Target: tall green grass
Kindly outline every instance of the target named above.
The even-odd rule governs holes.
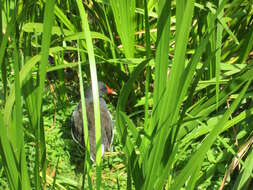
[[[229,188],[241,189],[250,187],[252,171],[252,134],[250,128],[252,117],[252,88],[251,81],[253,76],[252,61],[253,30],[252,15],[252,2],[239,0],[235,1],[168,1],[164,0],[158,1],[149,0],[139,1],[116,0],[106,1],[76,1],[70,0],[65,2],[55,1],[22,2],[16,1],[1,1],[0,6],[0,65],[1,69],[0,98],[0,160],[9,189],[63,189],[66,182],[58,181],[58,172],[53,180],[49,180],[47,171],[48,165],[45,136],[45,113],[43,109],[45,93],[49,86],[50,74],[54,72],[54,80],[61,81],[56,86],[61,98],[66,102],[66,89],[64,83],[67,69],[77,70],[78,74],[82,107],[85,108],[84,86],[91,80],[95,115],[97,155],[95,164],[91,165],[86,112],[83,113],[86,149],[85,153],[83,177],[83,189],[102,189],[107,181],[103,180],[103,160],[101,156],[101,128],[97,80],[103,80],[119,91],[116,106],[115,120],[116,130],[124,152],[124,164],[127,171],[127,185],[122,189],[193,189],[207,185],[206,175],[214,180],[216,169],[221,165],[225,168],[232,160],[238,159],[242,166],[238,175],[231,176],[234,180],[228,180],[225,174],[231,173],[229,169],[225,169],[223,182],[221,176],[217,177],[217,184],[210,188],[217,188],[225,185]],[[29,156],[25,148],[30,135],[35,146],[35,157],[33,165],[27,162]],[[216,156],[217,150],[223,150],[228,163],[222,163],[212,158]],[[48,55],[54,58],[54,63],[48,63]],[[206,170],[206,162],[213,167]],[[240,152],[246,145],[245,154]],[[27,119],[29,124],[23,125]],[[116,185],[120,189],[120,181]],[[96,169],[95,175],[92,168]]]
[[[212,18],[209,25],[204,26],[199,30],[206,30],[205,35],[196,37],[198,41],[190,58],[186,53],[187,45],[191,40],[189,32],[194,32],[195,29],[192,24],[197,18],[193,17],[194,10],[196,5],[194,1],[176,1],[176,22],[175,45],[171,69],[167,78],[169,49],[170,31],[169,27],[171,18],[170,12],[171,2],[167,1],[159,1],[158,6],[158,27],[156,43],[156,49],[153,108],[148,128],[148,133],[142,134],[135,130],[135,126],[128,116],[122,115],[125,110],[125,105],[131,90],[131,86],[137,78],[139,72],[133,73],[126,86],[121,92],[121,96],[118,101],[117,118],[117,124],[118,130],[122,131],[122,141],[126,146],[126,151],[128,158],[128,166],[132,176],[129,180],[133,180],[136,189],[162,189],[165,185],[170,189],[179,189],[185,185],[187,189],[193,189],[198,179],[203,161],[206,154],[220,134],[224,125],[229,122],[229,117],[234,112],[245,95],[251,81],[250,75],[244,78],[242,74],[228,82],[228,87],[220,92],[220,84],[222,36],[222,27],[227,31],[225,40],[229,37],[234,40],[236,45],[238,41],[234,34],[227,26],[223,19],[223,14],[225,2],[218,3],[216,11],[214,5],[206,4],[210,11],[207,16]],[[184,136],[179,135],[184,131],[184,127],[196,125],[188,130],[193,131],[197,127],[202,128],[205,126],[201,121],[208,120],[208,117],[215,117],[215,110],[224,109],[225,97],[239,89],[243,84],[246,84],[238,97],[227,111],[224,110],[224,116],[217,120],[218,124],[207,134],[206,139],[189,159],[188,163],[182,170],[179,176],[174,179],[173,165],[177,162],[177,155],[180,143],[184,141]],[[209,79],[216,78],[215,92],[212,87],[209,87],[207,97],[203,96],[201,102],[191,106],[194,95],[199,93],[196,88],[201,76],[205,76],[206,62],[214,59],[216,57],[216,66],[208,67],[215,70],[215,75],[210,75]],[[241,82],[237,84],[238,89],[233,89],[232,85],[237,79]],[[187,114],[191,115],[191,120],[188,124],[184,124],[188,119]],[[207,54],[207,59],[200,59],[203,53]],[[207,48],[209,39],[212,49]],[[125,137],[126,134],[133,134],[133,137]],[[193,110],[198,110],[192,115]],[[212,42],[212,38],[217,40]],[[226,7],[234,6],[231,4]]]

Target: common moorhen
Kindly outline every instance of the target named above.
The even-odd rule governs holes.
[[[103,97],[106,93],[111,94],[115,93],[115,92],[102,82],[99,81],[98,83],[99,97],[100,105],[101,133],[101,139],[102,157],[104,153],[104,152],[109,150],[113,140],[113,129],[114,127],[111,115],[107,108],[106,102],[105,101]],[[87,117],[88,127],[90,146],[91,156],[91,160],[94,161],[96,160],[96,150],[95,127],[94,115],[93,98],[91,85],[85,92],[85,97],[86,113]],[[83,122],[82,115],[81,100],[75,109],[72,115],[72,121],[73,123],[71,132],[72,134],[72,138],[80,145],[85,149],[84,142]]]

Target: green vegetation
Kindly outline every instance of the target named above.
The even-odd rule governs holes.
[[[216,1],[184,0],[169,1],[165,0],[97,0],[73,1],[42,0],[34,1],[0,0],[0,166],[0,189],[139,189],[166,189],[173,190],[186,189],[252,189],[253,153],[252,149],[253,137],[252,129],[253,97],[252,81],[253,77],[253,0]],[[71,115],[80,98],[84,106],[84,91],[90,83],[97,87],[97,79],[106,83],[117,91],[118,96],[106,97],[109,109],[113,115],[115,126],[115,135],[112,150],[103,157],[97,156],[94,164],[90,162],[89,146],[84,150],[73,141],[71,135]],[[101,155],[101,128],[97,88],[93,88],[97,146],[97,155]],[[84,122],[85,144],[88,144],[87,122]],[[86,120],[85,112],[82,119]]]

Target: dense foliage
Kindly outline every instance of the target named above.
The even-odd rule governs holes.
[[[253,109],[252,95],[253,63],[253,0],[222,1],[180,0],[171,1],[163,0],[75,0],[42,0],[34,1],[0,0],[0,149],[0,189],[117,189],[219,189],[252,189],[253,154],[252,149],[253,137],[251,124]],[[80,99],[84,103],[84,91],[91,82],[96,88],[98,80],[103,81],[116,90],[118,95],[106,98],[109,109],[113,116],[115,125],[115,138],[111,152],[106,153],[102,160],[98,155],[95,163],[90,162],[89,146],[84,151],[72,140],[70,130],[72,112]],[[101,128],[98,99],[98,89],[93,87],[96,126],[97,154],[101,155]],[[88,129],[84,111],[84,131]],[[88,146],[87,131],[84,138]]]

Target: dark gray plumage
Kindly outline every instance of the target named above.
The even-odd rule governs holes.
[[[111,146],[113,139],[113,123],[111,115],[107,108],[107,106],[103,96],[104,95],[109,92],[106,86],[103,82],[98,82],[99,92],[100,109],[101,125],[101,135],[102,157],[104,153],[104,152],[109,150]],[[95,128],[94,113],[93,102],[92,89],[90,86],[85,92],[85,99],[86,111],[88,126],[89,137],[91,154],[91,160],[95,161],[96,159],[96,149]],[[71,129],[73,139],[80,145],[84,148],[84,139],[83,126],[82,111],[81,100],[75,109],[72,115],[72,122],[73,120],[72,131]]]

